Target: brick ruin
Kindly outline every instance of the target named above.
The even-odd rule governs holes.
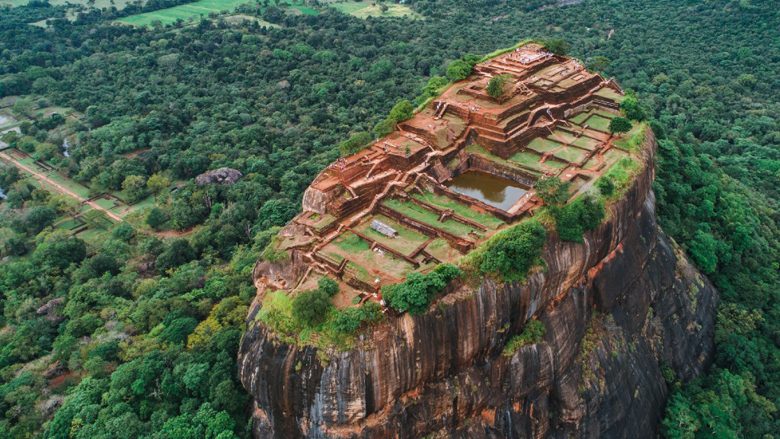
[[[617,115],[623,92],[614,81],[588,71],[576,60],[551,54],[536,44],[529,44],[476,65],[470,77],[454,84],[410,119],[398,124],[395,130],[356,154],[339,159],[319,174],[303,195],[303,211],[282,230],[275,242],[277,250],[290,253],[293,276],[278,276],[267,270],[257,278],[274,289],[297,290],[312,288],[321,275],[339,280],[343,297],[335,303],[344,307],[357,295],[363,300],[381,300],[381,286],[402,281],[412,270],[424,272],[443,262],[454,262],[500,229],[531,215],[542,205],[533,188],[536,181],[543,176],[556,176],[572,183],[572,197],[586,190],[612,164],[629,154],[608,131],[609,120]],[[508,75],[503,95],[496,99],[486,92],[489,80],[496,75]],[[500,190],[481,190],[480,179],[489,180]],[[468,176],[471,190],[463,190],[457,181]],[[512,188],[515,198],[507,199],[501,185]]]

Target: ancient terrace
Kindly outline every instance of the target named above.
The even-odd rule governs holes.
[[[399,124],[394,132],[353,155],[334,162],[318,176],[304,194],[303,212],[279,233],[275,246],[291,255],[295,282],[265,276],[260,280],[275,289],[296,290],[311,289],[324,274],[341,282],[342,293],[335,300],[337,305],[346,306],[357,294],[364,298],[379,298],[380,286],[400,282],[412,271],[428,271],[441,262],[454,262],[497,231],[533,213],[541,204],[532,187],[541,176],[555,176],[572,183],[573,196],[589,187],[606,168],[628,154],[614,143],[607,126],[617,114],[623,91],[612,81],[585,70],[578,61],[550,54],[537,45],[530,44],[477,65],[469,79],[455,83],[412,118]],[[496,75],[507,75],[503,95],[496,99],[486,92],[489,80]]]

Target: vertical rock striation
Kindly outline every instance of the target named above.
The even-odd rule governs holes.
[[[662,375],[672,372],[685,381],[696,376],[708,365],[713,349],[714,319],[717,293],[656,224],[652,189],[654,140],[648,137],[644,167],[622,199],[610,206],[607,219],[599,228],[587,234],[583,244],[564,242],[550,235],[544,251],[545,266],[522,283],[499,285],[487,279],[477,286],[458,285],[423,315],[391,319],[364,336],[359,348],[332,355],[326,365],[319,361],[316,348],[292,346],[279,341],[255,318],[261,299],[254,303],[239,353],[240,380],[254,398],[254,435],[258,438],[374,438],[461,437],[465,438],[618,437],[646,438],[655,437],[669,390]],[[545,325],[543,341],[517,349],[512,355],[502,355],[506,343],[534,317]]]

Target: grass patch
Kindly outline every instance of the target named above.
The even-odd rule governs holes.
[[[412,19],[424,19],[421,15],[412,10],[409,6],[403,4],[389,3],[383,5],[387,8],[383,10],[380,4],[372,1],[347,1],[343,2],[332,2],[327,5],[343,13],[351,15],[360,18],[365,19],[369,17],[404,17]]]
[[[601,116],[597,115],[593,115],[587,119],[587,125],[592,128],[598,130],[598,131],[609,132],[609,126],[611,119]]]
[[[432,192],[427,192],[423,194],[414,194],[413,197],[419,200],[444,209],[451,209],[457,214],[463,217],[477,222],[491,229],[496,229],[505,223],[491,214],[479,212],[462,203],[445,196],[438,195]]]
[[[545,328],[542,322],[535,320],[530,320],[526,325],[521,333],[514,336],[507,343],[502,353],[505,356],[511,356],[519,349],[525,346],[538,343],[543,339],[545,332]]]
[[[609,193],[602,193],[606,200],[611,201],[621,198],[624,193],[628,188],[630,184],[640,167],[638,163],[629,157],[624,157],[608,169],[599,179],[596,183],[598,187],[612,186],[613,190]],[[608,180],[609,184],[602,183],[601,180]]]
[[[547,153],[552,151],[562,146],[560,143],[544,138],[539,137],[532,140],[528,145],[528,149],[530,149],[541,154]]]
[[[479,232],[472,227],[452,219],[448,219],[443,222],[439,221],[439,215],[435,212],[424,208],[410,201],[403,201],[396,199],[390,199],[383,202],[384,205],[410,218],[443,230],[458,236],[465,236],[472,232]]]
[[[348,254],[354,254],[370,250],[370,244],[355,234],[347,231],[334,241],[334,245],[336,246]]]
[[[579,163],[585,158],[586,152],[577,148],[571,147],[564,147],[552,153],[554,156],[562,160],[572,163]]]
[[[645,130],[647,126],[645,123],[636,123],[629,132],[625,134],[619,139],[614,142],[614,145],[619,148],[629,151],[637,151],[645,140]]]
[[[195,2],[158,10],[132,15],[116,20],[121,23],[137,26],[149,26],[158,21],[164,25],[175,23],[179,19],[186,21],[190,19],[202,18],[212,13],[219,13],[223,11],[231,12],[239,6],[243,4],[252,3],[251,0],[201,0]]]

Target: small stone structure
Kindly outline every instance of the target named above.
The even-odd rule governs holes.
[[[370,227],[374,230],[386,236],[391,238],[395,238],[398,234],[396,230],[390,226],[376,219],[371,221]]]

